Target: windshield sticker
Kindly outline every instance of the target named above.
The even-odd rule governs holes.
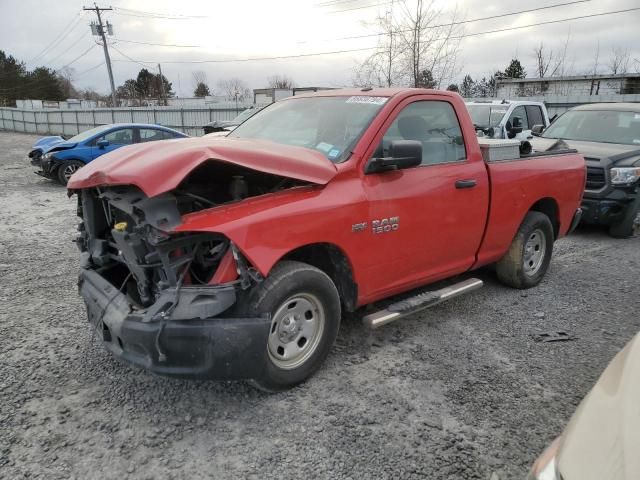
[[[327,153],[328,158],[332,160],[337,158],[340,154],[340,150],[336,148],[335,148],[331,150]]]
[[[640,144],[640,139],[633,139],[633,143],[636,144]]]
[[[507,113],[507,110],[501,109],[497,110],[493,110],[494,113],[499,113],[503,114]]]
[[[634,120],[639,120],[640,118],[640,113],[635,113],[634,116]]]
[[[346,103],[372,104],[375,105],[382,105],[386,103],[389,97],[384,97],[362,96],[352,96],[346,100]]]
[[[321,142],[317,144],[315,148],[325,153],[325,154],[329,152],[333,147],[333,146],[334,145],[323,142]]]

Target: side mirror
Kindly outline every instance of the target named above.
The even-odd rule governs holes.
[[[541,135],[545,129],[544,125],[540,124],[539,124],[532,126],[531,131],[532,135],[537,136],[541,136]]]
[[[109,145],[109,141],[104,139],[97,141],[97,146],[102,149],[103,149]]]
[[[396,170],[414,167],[422,164],[422,146],[421,142],[413,140],[397,140],[390,143],[389,156],[380,158],[372,158],[368,164],[365,173],[376,173],[391,170]]]
[[[522,121],[521,117],[515,116],[513,118],[513,127],[516,128],[521,127],[522,125]]]
[[[513,139],[516,135],[522,132],[523,130],[522,126],[516,126],[512,125],[510,121],[506,121],[505,128],[507,132],[507,135],[509,139]],[[520,120],[519,119],[519,117],[514,117],[514,124],[516,119]]]

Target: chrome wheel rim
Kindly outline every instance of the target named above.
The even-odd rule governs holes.
[[[524,273],[529,276],[533,276],[539,271],[544,259],[546,251],[546,238],[540,229],[535,229],[530,235],[525,244],[524,251],[524,258],[523,265]]]
[[[321,303],[314,295],[306,293],[293,296],[284,301],[273,316],[268,341],[268,351],[270,359],[277,367],[288,370],[296,368],[305,363],[316,350],[321,340],[325,325],[325,313]]]
[[[79,165],[71,164],[72,165],[67,165],[64,167],[63,174],[64,178],[68,181],[73,174],[81,168]]]

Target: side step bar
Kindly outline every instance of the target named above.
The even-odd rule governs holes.
[[[370,328],[374,329],[389,323],[400,318],[433,306],[461,295],[478,289],[483,286],[483,282],[479,279],[471,278],[453,285],[431,292],[425,292],[392,304],[381,310],[363,317],[363,323]]]

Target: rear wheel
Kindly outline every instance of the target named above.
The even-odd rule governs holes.
[[[62,185],[66,185],[71,176],[77,171],[84,166],[84,163],[76,160],[62,162],[57,169],[57,174],[58,180]]]
[[[507,253],[496,265],[496,273],[501,282],[514,288],[523,289],[532,287],[538,284],[546,273],[551,259],[554,239],[553,228],[551,222],[547,216],[539,212],[529,212],[520,227]]]
[[[270,314],[272,320],[268,339],[264,354],[265,369],[261,377],[250,381],[255,386],[266,391],[278,391],[293,387],[311,376],[322,364],[335,340],[339,328],[341,311],[338,292],[332,280],[322,271],[312,266],[300,262],[284,261],[274,267],[272,273],[248,295],[246,314],[253,315]]]

